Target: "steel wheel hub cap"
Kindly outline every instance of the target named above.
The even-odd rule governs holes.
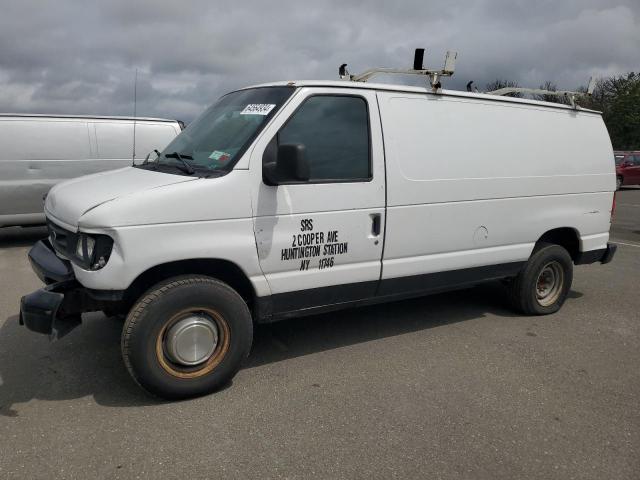
[[[556,301],[560,294],[564,283],[564,273],[559,263],[555,261],[553,261],[544,266],[538,277],[536,284],[536,297],[539,304],[543,306],[547,306],[552,304]]]
[[[201,313],[191,315],[179,321],[169,329],[166,336],[165,345],[167,355],[173,362],[181,365],[190,366],[197,365],[204,362],[209,359],[214,352],[218,344],[219,335],[217,326],[214,320],[205,314]]]

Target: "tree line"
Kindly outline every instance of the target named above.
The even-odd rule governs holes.
[[[582,107],[601,111],[615,150],[640,150],[640,73],[631,72],[623,75],[602,78],[597,81],[592,97],[581,97],[577,103]],[[504,79],[498,79],[487,84],[485,88],[487,92],[507,87],[519,87],[517,82]],[[533,99],[559,103],[567,104],[566,98],[546,94],[532,95]],[[557,85],[552,82],[548,81],[539,86],[540,90],[557,91]],[[521,93],[515,92],[507,95],[514,97],[523,97]],[[582,86],[578,91],[586,91],[586,87]]]

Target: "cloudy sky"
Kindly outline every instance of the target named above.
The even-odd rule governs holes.
[[[427,0],[396,1],[320,0],[312,1],[190,1],[112,0],[97,2],[62,0],[51,1],[5,0],[0,5],[0,112],[22,112],[131,115],[134,73],[138,67],[138,114],[190,120],[225,91],[250,84],[274,80],[337,78],[337,67],[346,61],[352,74],[372,66],[409,66],[415,47],[427,47],[426,65],[440,67],[447,49],[459,51],[455,78],[445,81],[445,88],[462,88],[471,79],[481,88],[496,77],[512,79],[525,86],[536,86],[548,79],[566,89],[586,84],[590,75],[602,76],[640,70],[640,0],[483,0],[462,2]],[[410,83],[414,79],[390,79]]]

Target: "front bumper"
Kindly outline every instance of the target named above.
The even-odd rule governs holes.
[[[81,317],[80,312],[73,314],[65,313],[65,293],[73,288],[75,281],[54,283],[21,298],[19,323],[25,326],[30,330],[39,333],[49,335],[51,339],[59,339],[81,323]]]
[[[29,261],[33,270],[41,281],[48,285],[57,282],[69,281],[75,278],[71,265],[69,261],[63,260],[56,255],[52,246],[48,239],[37,242],[28,253]]]
[[[51,339],[59,339],[81,323],[81,313],[85,312],[102,310],[113,306],[114,301],[107,301],[96,298],[100,292],[91,292],[80,285],[76,280],[70,263],[61,259],[57,256],[48,240],[43,240],[36,243],[29,252],[28,257],[33,270],[46,286],[21,298],[19,323],[35,332],[49,335]]]

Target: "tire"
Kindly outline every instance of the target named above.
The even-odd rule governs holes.
[[[621,186],[622,187],[623,182],[623,178],[624,177],[618,176],[616,178],[616,190],[620,190]]]
[[[559,245],[547,243],[540,243],[536,247],[526,264],[515,279],[508,286],[511,303],[517,310],[527,315],[545,315],[555,313],[560,309],[566,298],[571,287],[573,275],[573,262],[567,250]]]
[[[181,276],[169,279],[153,287],[140,297],[129,313],[124,325],[121,344],[123,360],[130,374],[140,386],[153,395],[167,399],[182,399],[211,393],[228,384],[235,375],[251,349],[253,330],[252,318],[246,303],[237,292],[224,283],[209,277],[197,276]]]

